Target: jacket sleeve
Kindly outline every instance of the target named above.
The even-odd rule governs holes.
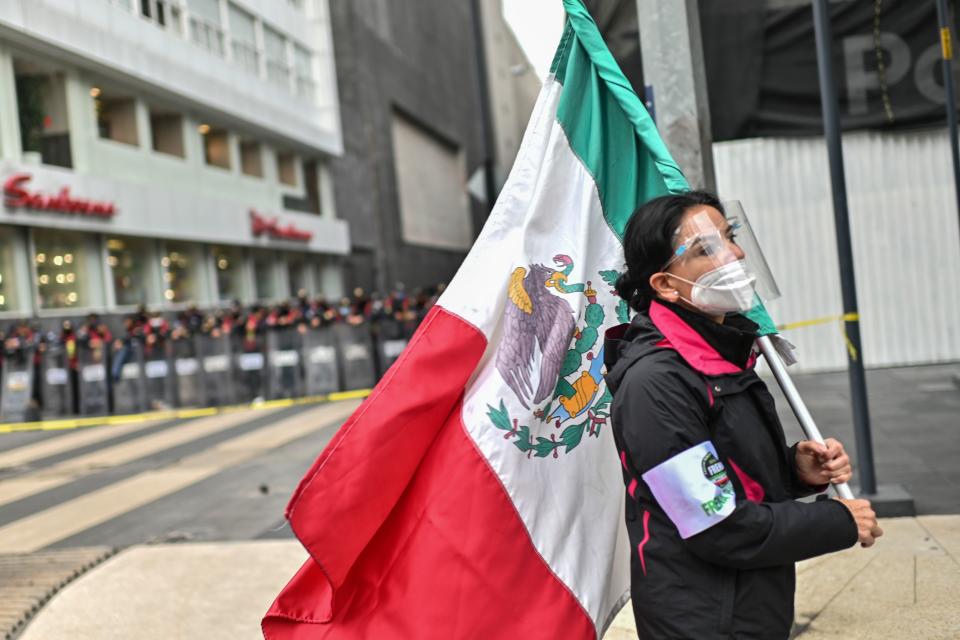
[[[857,529],[852,516],[843,504],[836,501],[760,503],[736,499],[732,483],[712,442],[708,426],[708,401],[704,384],[695,373],[660,367],[644,367],[640,365],[629,370],[615,396],[613,416],[633,472],[642,477],[654,499],[675,525],[691,551],[705,561],[729,567],[747,569],[787,564],[852,546],[857,540]]]

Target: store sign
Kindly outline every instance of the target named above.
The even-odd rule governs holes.
[[[259,213],[255,210],[251,209],[250,214],[252,234],[256,237],[265,236],[275,239],[296,241],[301,242],[309,242],[313,235],[311,231],[296,228],[293,224],[281,225],[277,217],[270,218]]]
[[[70,186],[65,186],[56,194],[47,194],[31,191],[26,188],[26,184],[32,179],[32,175],[28,173],[16,173],[7,178],[3,185],[4,199],[5,206],[11,208],[22,208],[43,211],[53,211],[61,213],[104,218],[112,218],[116,213],[116,208],[113,202],[91,200],[73,197],[70,193]]]

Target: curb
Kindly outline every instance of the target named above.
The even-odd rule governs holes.
[[[115,426],[139,423],[151,420],[185,419],[210,416],[223,413],[231,413],[244,410],[257,410],[288,407],[368,397],[372,389],[360,389],[350,391],[336,392],[325,395],[317,395],[291,399],[282,399],[216,407],[163,410],[132,414],[104,416],[94,416],[78,418],[14,423],[0,423],[0,434],[19,432],[65,430],[98,426]]]
[[[29,622],[52,597],[69,584],[87,572],[119,552],[120,548],[94,547],[68,549],[27,554],[0,555],[0,630],[3,640],[13,640],[24,630]]]

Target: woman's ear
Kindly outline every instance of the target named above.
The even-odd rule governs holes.
[[[658,298],[674,303],[678,301],[680,294],[678,290],[669,283],[669,274],[663,272],[659,272],[650,276],[649,283],[652,289]]]

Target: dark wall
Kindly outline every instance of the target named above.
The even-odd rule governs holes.
[[[756,137],[821,135],[822,131],[820,97],[811,6],[788,8],[771,0],[698,0],[713,134],[714,141]],[[885,0],[881,3],[863,0],[830,4],[833,39],[833,60],[840,104],[841,123],[845,130],[925,127],[941,125],[945,120],[935,3],[931,0]],[[644,86],[635,0],[586,0],[611,50],[635,90],[643,96]],[[883,60],[883,81],[878,60]]]
[[[345,271],[348,290],[356,286],[385,290],[402,281],[408,289],[449,281],[466,254],[403,243],[390,123],[394,112],[403,113],[434,135],[465,150],[468,175],[474,171],[482,159],[482,137],[478,104],[477,69],[470,0],[418,0],[414,3],[385,0],[334,0],[330,2],[345,154],[332,163],[338,216],[348,221],[355,255]],[[482,209],[472,202],[474,234],[478,233],[484,217]]]

